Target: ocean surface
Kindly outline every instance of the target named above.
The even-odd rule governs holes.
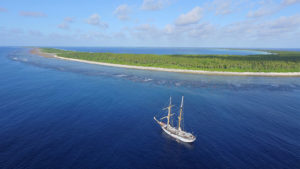
[[[300,77],[293,77],[212,76],[127,69],[101,66],[42,57],[30,54],[29,48],[13,47],[0,47],[0,169],[7,169],[108,169],[219,169],[300,169]],[[184,129],[195,134],[197,139],[192,145],[179,142],[167,136],[155,122],[153,116],[163,116],[162,108],[167,105],[169,96],[172,96],[176,112],[182,95],[185,95],[184,122]],[[85,48],[76,48],[80,51],[89,50]]]

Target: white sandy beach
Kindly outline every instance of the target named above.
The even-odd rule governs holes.
[[[77,59],[61,57],[51,53],[46,53],[42,52],[38,49],[33,49],[31,52],[34,54],[47,57],[51,57],[66,60],[91,64],[93,64],[105,66],[118,67],[122,68],[137,69],[143,70],[160,71],[170,72],[185,73],[201,74],[212,75],[218,75],[239,76],[281,76],[285,77],[294,76],[300,76],[300,72],[281,72],[283,73],[275,72],[232,72],[212,71],[193,70],[181,69],[162,68],[154,67],[149,67],[139,66],[127,65],[115,64],[100,62],[90,61]]]

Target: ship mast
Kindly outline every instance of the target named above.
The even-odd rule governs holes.
[[[171,104],[171,95],[170,98],[170,102],[168,108],[167,106],[168,110],[167,122],[167,126],[171,125],[168,123],[170,123],[171,109],[172,105]]]
[[[182,96],[182,99],[180,108],[180,112],[178,118],[178,130],[181,130],[181,122],[182,118],[183,104],[184,96]]]

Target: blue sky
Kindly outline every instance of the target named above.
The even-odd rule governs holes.
[[[300,48],[300,0],[186,0],[133,0],[127,1],[115,0],[111,1],[95,0],[42,0],[28,0],[24,1],[20,0],[0,0],[0,46],[36,46],[168,46],[172,47],[176,46],[187,47],[237,47],[260,48]]]

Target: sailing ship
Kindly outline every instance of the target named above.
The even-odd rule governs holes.
[[[195,141],[196,139],[196,137],[192,134],[183,130],[181,127],[183,110],[183,104],[184,96],[182,96],[181,104],[178,117],[178,124],[177,128],[173,126],[170,125],[170,119],[173,114],[171,112],[171,108],[175,105],[172,105],[172,99],[170,96],[169,106],[163,109],[164,110],[168,109],[168,113],[167,116],[160,118],[160,120],[157,120],[155,116],[154,119],[161,127],[165,133],[166,133],[177,140],[179,140],[183,142],[187,142],[190,143]],[[167,123],[165,123],[161,120],[166,119],[167,119]]]

